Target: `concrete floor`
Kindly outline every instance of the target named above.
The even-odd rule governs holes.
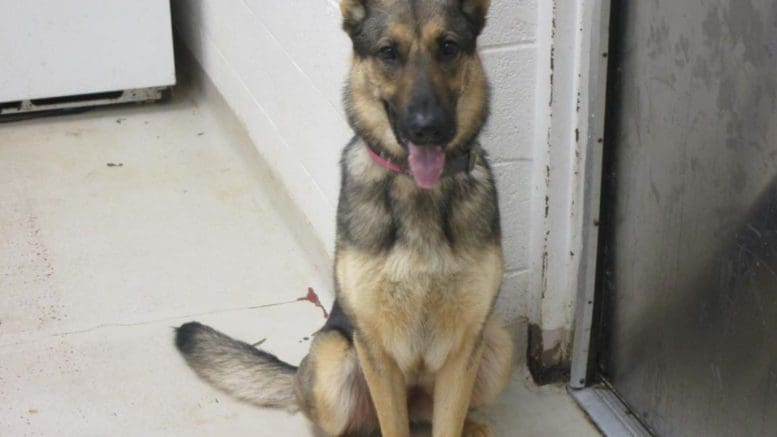
[[[241,129],[217,95],[206,85],[203,90],[177,90],[171,103],[102,109],[76,115],[0,124],[0,435],[149,436],[153,435],[302,436],[310,433],[303,417],[261,410],[230,400],[196,379],[174,350],[172,327],[196,318],[229,334],[251,342],[266,338],[263,347],[296,364],[306,352],[309,337],[324,321],[321,310],[307,301],[296,301],[312,286],[327,307],[331,302],[330,268],[325,254]],[[598,434],[561,387],[534,387],[524,367],[520,365],[505,396],[484,414],[499,436],[582,436]]]

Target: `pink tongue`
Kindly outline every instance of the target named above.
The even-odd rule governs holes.
[[[409,166],[412,174],[418,187],[426,189],[434,188],[438,183],[444,167],[445,161],[445,155],[441,146],[428,145],[421,146],[408,142],[409,158]]]

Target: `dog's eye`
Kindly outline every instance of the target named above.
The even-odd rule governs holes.
[[[449,40],[443,42],[440,48],[440,53],[443,58],[451,59],[457,56],[460,50],[459,46],[456,42]]]
[[[398,58],[398,54],[396,49],[392,46],[384,46],[378,50],[378,57],[385,62],[395,62]]]

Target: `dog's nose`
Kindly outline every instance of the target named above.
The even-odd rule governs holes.
[[[449,132],[447,132],[450,128],[447,118],[441,109],[429,109],[421,111],[411,111],[407,126],[411,142],[418,144],[444,144],[449,136]]]

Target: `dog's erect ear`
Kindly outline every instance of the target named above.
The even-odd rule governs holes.
[[[454,0],[459,2],[461,10],[474,29],[476,35],[479,35],[485,26],[486,17],[490,3],[490,0]]]
[[[361,24],[367,16],[367,6],[366,4],[367,0],[340,0],[340,9],[343,19],[343,28],[349,35],[353,35],[357,31]]]

